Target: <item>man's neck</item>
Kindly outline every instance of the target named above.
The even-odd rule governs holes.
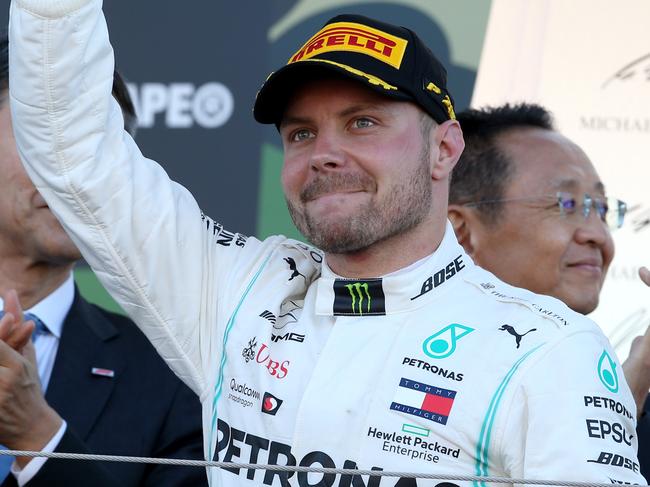
[[[371,278],[385,275],[406,267],[431,254],[438,248],[444,236],[446,225],[446,217],[433,222],[428,222],[402,234],[386,239],[358,252],[339,254],[326,254],[328,264],[331,270],[338,275],[349,278]]]
[[[63,264],[53,264],[37,263],[13,258],[11,259],[0,259],[0,293],[4,294],[11,289],[15,289],[23,309],[31,308],[59,287],[68,277],[74,266],[74,262]]]

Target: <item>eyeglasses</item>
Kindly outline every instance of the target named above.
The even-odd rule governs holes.
[[[623,224],[625,215],[627,211],[627,204],[624,202],[615,198],[607,197],[595,197],[587,193],[584,194],[581,205],[573,194],[565,192],[558,192],[554,195],[505,199],[485,200],[467,203],[463,206],[478,206],[486,204],[496,204],[503,203],[532,201],[545,199],[554,200],[554,203],[548,207],[559,209],[560,215],[564,217],[581,214],[586,219],[590,216],[592,207],[600,219],[612,230],[620,228]],[[581,208],[581,212],[577,211]]]

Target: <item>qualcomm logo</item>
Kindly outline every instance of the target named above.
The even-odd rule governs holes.
[[[228,122],[234,110],[234,98],[230,90],[224,84],[217,82],[209,82],[198,86],[192,83],[142,83],[138,85],[129,82],[128,88],[134,103],[138,117],[138,126],[144,128],[154,128],[157,114],[164,114],[165,127],[170,128],[190,128],[195,124],[201,127],[210,129],[219,127]]]
[[[456,349],[456,344],[458,340],[473,331],[475,330],[463,325],[452,323],[436,333],[430,336],[424,341],[422,346],[425,354],[430,357],[436,359],[446,358],[454,353]]]

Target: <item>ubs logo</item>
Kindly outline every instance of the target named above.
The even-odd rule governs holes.
[[[256,337],[253,337],[253,338],[249,340],[248,344],[249,345],[242,350],[242,355],[246,363],[247,363],[255,358],[255,354],[257,346]]]
[[[278,379],[282,379],[286,377],[288,373],[288,368],[291,361],[285,360],[281,362],[271,357],[271,351],[266,344],[262,344],[254,360],[265,367],[270,375]]]

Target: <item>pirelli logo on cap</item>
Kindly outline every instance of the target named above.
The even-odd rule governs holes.
[[[367,26],[362,24],[345,22],[328,24],[303,45],[301,49],[292,56],[288,64],[311,58],[325,52],[340,51],[356,52],[368,55],[399,69],[407,46],[408,41],[401,38]]]

